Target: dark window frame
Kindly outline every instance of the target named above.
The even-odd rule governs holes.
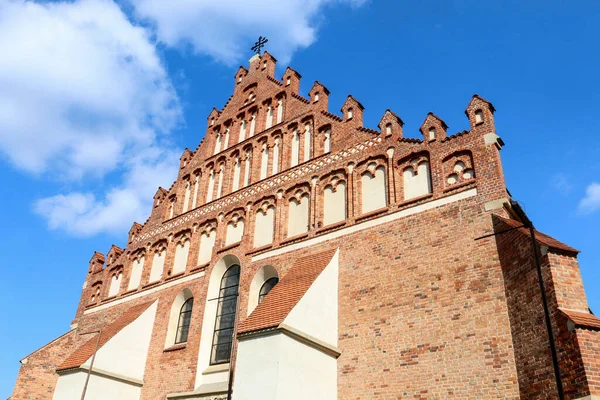
[[[229,363],[230,361],[235,325],[237,315],[240,275],[241,265],[234,264],[229,267],[222,277],[220,282],[218,302],[216,313],[211,349],[210,365],[215,365]],[[234,311],[223,312],[225,307]]]
[[[191,316],[193,308],[193,297],[189,297],[183,304],[180,309],[177,327],[174,344],[179,344],[186,343],[188,338],[189,330],[191,323]]]
[[[259,291],[258,301],[258,305],[259,304],[263,301],[264,297],[268,294],[279,281],[279,277],[273,277],[266,280],[261,287]]]

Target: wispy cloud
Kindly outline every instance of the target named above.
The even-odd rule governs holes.
[[[585,195],[579,204],[579,212],[583,214],[589,214],[600,210],[600,183],[594,182],[587,186]]]
[[[217,1],[211,0],[128,0],[134,7],[137,16],[151,22],[155,28],[159,40],[167,45],[172,47],[190,44],[196,52],[208,55],[221,62],[231,65],[240,61],[253,41],[260,35],[267,36],[269,40],[268,49],[284,64],[288,63],[292,54],[297,50],[311,45],[316,39],[318,26],[322,19],[323,12],[326,7],[338,4],[359,7],[368,0],[221,0]]]
[[[551,185],[553,189],[561,194],[566,195],[572,190],[572,186],[568,177],[565,173],[557,173],[552,176]]]

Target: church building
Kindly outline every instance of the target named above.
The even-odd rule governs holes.
[[[493,103],[475,94],[464,110],[470,129],[453,134],[441,118],[431,112],[424,118],[418,139],[404,137],[402,118],[387,109],[375,130],[363,126],[363,105],[349,94],[339,114],[330,112],[327,87],[315,81],[306,97],[300,94],[301,75],[288,66],[280,80],[275,77],[276,59],[266,51],[235,72],[233,93],[224,106],[209,113],[205,136],[195,150],[186,149],[181,156],[178,177],[169,189],[157,188],[149,218],[143,223],[133,222],[125,248],[113,245],[107,253],[93,253],[74,320],[64,334],[24,357],[11,400],[232,400],[499,399],[600,399],[600,320],[589,310],[577,259],[577,250],[536,230],[507,190],[500,155],[504,143],[495,131]]]

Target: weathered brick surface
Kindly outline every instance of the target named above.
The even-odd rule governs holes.
[[[217,262],[228,253],[240,259],[240,320],[247,318],[250,284],[257,271],[267,264],[275,267],[282,278],[298,258],[340,247],[339,293],[338,398],[347,399],[438,398],[508,399],[553,398],[556,394],[540,295],[529,239],[521,230],[481,240],[475,238],[504,229],[509,214],[502,208],[488,207],[490,202],[508,198],[500,158],[500,145],[489,138],[495,131],[492,104],[475,95],[466,109],[471,129],[451,136],[440,118],[430,113],[422,125],[423,140],[403,138],[401,119],[388,110],[381,119],[378,132],[363,127],[362,105],[350,96],[342,107],[342,118],[328,112],[328,89],[315,82],[307,99],[299,95],[300,76],[288,67],[280,81],[274,78],[275,60],[267,54],[236,72],[234,94],[221,111],[214,109],[208,117],[207,134],[196,150],[183,152],[178,178],[169,189],[158,189],[150,218],[143,224],[133,223],[126,249],[113,247],[106,257],[98,252],[93,256],[75,319],[79,329],[32,354],[20,372],[12,399],[51,399],[57,376],[53,370],[87,340],[78,334],[112,323],[134,305],[159,300],[142,389],[142,399],[163,399],[170,393],[194,390],[199,348],[202,328],[209,278]],[[575,254],[564,247],[562,252],[552,249],[542,257],[550,308],[568,399],[600,392],[598,357],[600,334],[590,329],[567,329],[567,318],[558,307],[587,311],[587,305]],[[475,188],[477,195],[311,246],[253,262],[253,256],[311,239],[370,220],[423,205]],[[174,347],[165,346],[169,314],[176,295],[188,288],[195,298],[187,344]],[[385,169],[387,207],[363,215],[361,175],[373,162]],[[331,181],[347,182],[346,221],[324,227],[323,190]],[[410,200],[404,200],[403,169],[423,160],[429,161],[432,193]],[[310,195],[310,220],[308,233],[290,238],[287,231],[289,199],[300,190]],[[275,207],[274,243],[258,249],[253,248],[255,215],[265,204]],[[210,263],[198,266],[200,235],[207,224],[217,227],[217,239]],[[189,236],[191,243],[186,271],[174,277],[171,270],[178,238]],[[260,180],[260,153],[265,143],[272,151],[276,138],[279,142],[279,173],[272,175],[273,157],[269,159],[267,179]],[[246,152],[251,154],[250,185],[232,193],[235,158],[242,158],[240,182],[244,181]],[[233,218],[245,221],[244,237],[240,243],[225,247],[226,224]],[[158,283],[148,283],[154,252],[163,247],[167,249],[164,271]],[[210,171],[222,165],[225,170],[221,198],[217,196],[217,178],[211,202],[205,203]],[[145,261],[140,287],[127,292],[134,257],[144,253]],[[284,101],[283,123],[276,124],[276,108],[272,128],[265,129],[265,113],[270,105],[275,108],[280,98]],[[256,134],[238,142],[241,119],[246,119],[256,111]],[[191,181],[193,190],[198,177],[197,207],[184,213],[185,186]],[[458,177],[455,184],[448,180],[458,160],[474,171],[473,177]],[[300,131],[300,165],[291,168],[291,146],[295,130]],[[119,295],[107,299],[111,276],[121,270],[123,274]],[[217,134],[224,136],[229,127],[228,148],[213,155]],[[303,163],[305,124],[311,131],[310,161]],[[331,152],[324,155],[326,131],[331,130]],[[435,140],[429,140],[430,128],[436,128]],[[165,282],[180,282],[166,289]]]

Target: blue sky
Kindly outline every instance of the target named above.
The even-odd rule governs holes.
[[[365,125],[374,128],[387,107],[403,118],[405,136],[418,137],[418,129],[429,110],[444,118],[452,133],[469,128],[464,110],[474,92],[495,103],[497,132],[506,143],[502,155],[508,189],[522,204],[537,228],[581,250],[579,259],[590,307],[600,313],[600,259],[596,254],[600,216],[600,150],[599,140],[600,76],[597,72],[600,5],[593,1],[579,1],[576,8],[563,1],[477,0],[386,1],[378,0],[259,0],[251,6],[240,0],[186,2],[154,0],[45,2],[0,0],[0,179],[4,188],[0,202],[4,224],[0,263],[0,399],[10,396],[19,366],[18,360],[67,330],[76,308],[92,251],[107,252],[112,243],[123,246],[132,221],[145,221],[157,185],[170,186],[183,148],[195,148],[203,136],[207,116],[213,106],[221,108],[232,92],[236,67],[247,64],[252,43],[259,35],[269,36],[268,50],[279,60],[278,77],[289,64],[303,75],[301,91],[305,95],[316,79],[331,89],[330,110],[337,113],[348,93],[365,105]]]

